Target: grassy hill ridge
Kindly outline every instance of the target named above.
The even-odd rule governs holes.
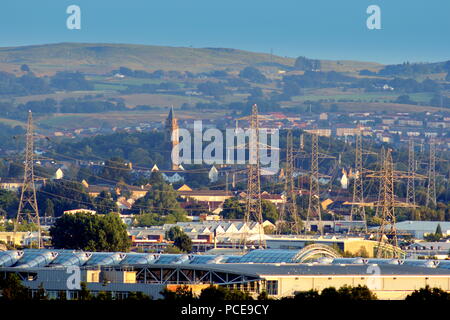
[[[81,43],[59,43],[51,44],[0,48],[0,70],[13,71],[19,69],[21,64],[27,64],[37,73],[52,73],[59,70],[70,69],[94,73],[106,72],[121,66],[142,70],[151,71],[159,69],[198,72],[228,68],[233,69],[239,69],[248,65],[268,65],[292,67],[296,58],[284,57],[235,49],[223,48],[201,48],[175,47],[148,45],[121,44]],[[322,60],[323,70],[352,71],[363,69],[379,69],[383,65],[371,62],[349,61],[338,61]]]

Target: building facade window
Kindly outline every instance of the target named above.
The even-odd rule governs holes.
[[[278,280],[268,280],[266,284],[267,290],[268,295],[278,295]]]

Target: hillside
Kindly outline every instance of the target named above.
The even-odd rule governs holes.
[[[294,65],[295,59],[270,55],[265,53],[258,53],[234,49],[220,48],[197,48],[118,44],[59,43],[55,44],[0,48],[0,70],[9,71],[19,70],[21,64],[28,64],[35,72],[43,74],[53,73],[59,70],[71,69],[91,73],[102,73],[123,66],[133,69],[152,71],[159,69],[198,72],[222,69],[240,69],[245,66],[251,65],[268,66],[272,65],[281,68],[288,68]],[[332,70],[344,72],[365,69],[377,69],[382,66],[376,63],[351,61],[322,61],[324,71]]]

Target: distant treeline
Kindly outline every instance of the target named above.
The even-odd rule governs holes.
[[[87,81],[82,73],[78,72],[58,72],[52,77],[44,76],[46,77],[37,77],[30,71],[21,76],[17,76],[13,74],[5,72],[0,72],[0,96],[23,96],[37,94],[46,94],[61,90],[69,91],[82,90],[93,90],[93,85]]]
[[[68,98],[59,102],[54,99],[48,98],[44,100],[35,101],[31,101],[15,106],[11,103],[4,102],[0,103],[0,116],[8,118],[22,120],[26,119],[29,110],[36,114],[63,113],[92,113],[128,110],[122,99],[114,99],[102,100],[101,97],[86,96],[82,98]]]
[[[376,75],[381,76],[406,76],[413,77],[421,74],[450,73],[450,59],[449,61],[436,63],[412,63],[406,62],[401,64],[391,65],[386,66],[378,72],[374,72],[369,70],[361,70],[359,75],[372,76]]]

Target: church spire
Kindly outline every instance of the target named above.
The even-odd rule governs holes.
[[[174,112],[173,105],[172,105],[167,118],[166,121],[166,131],[171,142],[171,145],[172,149],[177,145],[179,144],[178,129],[178,122]],[[178,170],[179,168],[178,164],[174,163],[178,161],[178,159],[177,159],[172,159],[172,170]]]

